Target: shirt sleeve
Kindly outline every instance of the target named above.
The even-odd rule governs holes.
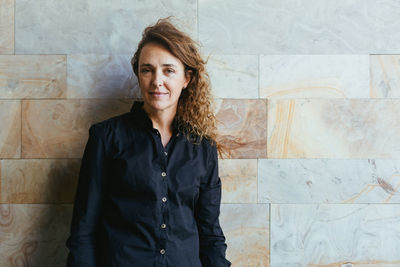
[[[225,241],[225,237],[219,222],[221,195],[221,181],[218,175],[218,160],[217,151],[215,146],[211,146],[211,150],[208,162],[207,176],[204,182],[201,183],[199,197],[196,207],[195,216],[199,233],[200,247],[200,259],[203,267],[221,267],[230,266],[232,263],[225,258],[225,254],[227,247]]]
[[[67,267],[71,267],[96,266],[96,252],[95,248],[96,240],[96,235],[101,207],[101,203],[105,172],[105,161],[106,157],[104,141],[101,137],[102,129],[93,124],[89,130],[89,137],[84,152],[81,163],[77,190],[76,192],[71,227],[71,232],[69,237],[66,242],[69,252],[67,260]]]

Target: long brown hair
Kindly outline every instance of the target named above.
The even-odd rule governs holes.
[[[170,53],[179,59],[183,64],[185,68],[185,73],[191,70],[191,79],[185,90],[183,90],[179,99],[176,115],[179,127],[187,133],[187,137],[194,136],[200,141],[205,138],[211,141],[211,143],[216,145],[220,155],[227,152],[226,148],[217,142],[217,134],[216,119],[214,113],[214,103],[211,91],[211,85],[209,77],[205,67],[207,61],[203,60],[199,52],[198,45],[190,36],[176,28],[170,21],[170,17],[159,19],[156,24],[146,27],[143,33],[142,38],[134,55],[131,62],[134,73],[138,78],[138,66],[140,54],[144,46],[149,43],[156,43],[161,45],[168,49]]]

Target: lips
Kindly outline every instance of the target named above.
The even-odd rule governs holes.
[[[157,92],[149,92],[150,95],[158,97],[156,96],[163,96],[168,94],[169,93]]]

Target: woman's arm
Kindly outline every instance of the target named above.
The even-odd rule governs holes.
[[[203,267],[218,267],[229,266],[232,264],[225,258],[225,254],[227,246],[225,242],[225,237],[219,223],[219,219],[221,198],[221,182],[218,173],[218,159],[216,147],[212,146],[210,149],[206,182],[201,183],[200,188],[200,193],[196,208],[195,215],[199,232],[200,246],[200,258]]]
[[[70,250],[67,261],[67,267],[77,267],[88,266],[93,267],[97,266],[96,261],[96,252],[95,248],[96,240],[96,229],[98,224],[101,207],[101,203],[103,192],[106,168],[106,151],[104,142],[102,129],[93,124],[89,130],[89,137],[86,145],[81,163],[77,192],[76,193],[71,226],[71,232],[70,236],[66,242],[67,247]]]

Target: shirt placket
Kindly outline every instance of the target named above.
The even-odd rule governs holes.
[[[154,132],[156,136],[157,157],[159,157],[160,167],[161,170],[160,175],[161,185],[162,183],[161,190],[160,200],[161,210],[161,220],[158,225],[159,230],[160,234],[160,239],[159,252],[161,259],[159,262],[161,266],[166,266],[166,257],[168,253],[166,246],[168,238],[167,232],[168,228],[168,180],[167,182],[168,177],[167,166],[168,154],[166,150],[162,144],[161,136],[158,130],[154,129]]]

